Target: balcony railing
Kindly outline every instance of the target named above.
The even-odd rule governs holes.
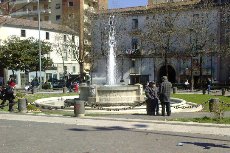
[[[34,3],[38,1],[36,0],[37,1],[33,0],[16,0],[16,2],[15,0],[13,4],[21,4],[25,3],[34,2]],[[53,0],[40,0],[41,4],[43,2],[51,2]]]
[[[28,10],[24,11],[18,11],[11,14],[11,16],[19,16],[30,15],[31,16],[36,15],[39,13],[37,12],[39,11],[35,10],[30,11],[32,10]],[[51,14],[51,9],[41,9],[40,12],[42,14]]]

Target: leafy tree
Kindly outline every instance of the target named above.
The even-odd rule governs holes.
[[[11,69],[14,73],[14,71],[21,70],[27,72],[35,71],[39,71],[39,41],[32,38],[25,39],[21,39],[18,37],[12,36],[3,42],[2,50],[0,56],[0,60],[2,61],[2,65],[4,68]],[[43,56],[48,54],[52,51],[51,46],[49,43],[42,41],[41,40],[42,69],[43,70],[52,65],[52,60],[49,58],[45,58],[47,57]]]

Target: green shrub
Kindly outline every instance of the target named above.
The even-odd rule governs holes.
[[[42,85],[42,89],[51,89],[51,84],[49,83],[45,83]]]

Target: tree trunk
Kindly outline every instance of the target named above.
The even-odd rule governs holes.
[[[203,76],[202,66],[203,60],[202,55],[200,55],[200,76],[199,83],[201,88],[202,88]]]
[[[194,83],[193,70],[193,56],[191,56],[191,91],[193,91],[194,87]]]
[[[168,64],[167,57],[167,53],[165,53],[165,74],[168,78]]]

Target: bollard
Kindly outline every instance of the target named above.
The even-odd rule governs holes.
[[[83,117],[85,114],[85,108],[84,101],[80,100],[76,98],[74,100],[74,113],[75,117]]]
[[[32,89],[32,94],[37,93],[37,89],[38,88],[34,87]]]
[[[152,100],[146,100],[146,107],[147,115],[153,115],[154,114],[153,110],[153,106],[154,107],[152,102],[150,101]]]
[[[177,93],[177,87],[173,87],[173,92],[174,94]]]
[[[27,111],[27,103],[26,99],[22,98],[20,99],[18,99],[18,111],[24,113],[28,112]]]
[[[209,100],[209,108],[210,112],[217,112],[219,109],[220,104],[219,99],[220,98],[213,98]]]
[[[66,94],[67,92],[67,87],[63,87],[63,93]]]
[[[225,96],[226,91],[225,88],[222,88],[222,96]]]
[[[206,93],[206,89],[204,87],[202,90],[203,95],[207,94]]]

